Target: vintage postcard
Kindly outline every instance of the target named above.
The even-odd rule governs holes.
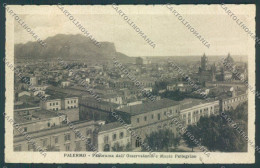
[[[208,5],[176,5],[172,4],[152,5],[62,5],[14,5],[2,4],[6,11],[6,54],[4,60],[6,67],[6,106],[4,115],[5,119],[5,162],[10,163],[135,163],[149,164],[153,163],[168,164],[255,163],[255,155],[260,149],[255,143],[255,99],[260,98],[260,94],[255,90],[255,46],[260,44],[260,39],[255,34],[255,6],[222,4]]]

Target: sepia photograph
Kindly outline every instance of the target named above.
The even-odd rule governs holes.
[[[118,5],[114,3],[110,5],[64,5],[58,2],[57,5],[11,5],[3,4],[6,14],[6,45],[4,62],[6,71],[5,112],[5,161],[9,163],[148,163],[174,164],[231,163],[255,163],[255,153],[260,152],[260,148],[255,143],[255,99],[260,98],[260,94],[255,90],[255,45],[259,45],[260,40],[255,33],[255,6],[223,4],[207,5],[176,5],[172,4],[152,5]]]

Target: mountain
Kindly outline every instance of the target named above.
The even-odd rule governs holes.
[[[114,43],[108,42],[100,42],[101,47],[96,46],[88,37],[79,34],[75,35],[58,34],[52,37],[49,37],[45,40],[46,44],[45,48],[41,46],[38,42],[28,42],[25,44],[15,44],[14,51],[15,59],[43,59],[48,60],[57,59],[59,56],[65,60],[84,60],[99,61],[103,60],[106,61],[112,59],[114,56],[121,60],[129,59],[129,57],[124,54],[117,52]]]

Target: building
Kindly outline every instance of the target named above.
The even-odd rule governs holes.
[[[61,86],[62,88],[66,88],[66,87],[70,86],[70,81],[61,81]]]
[[[55,111],[59,111],[59,113],[63,113],[64,114],[68,117],[70,121],[77,121],[80,119],[79,116],[79,102],[78,97],[73,96],[69,96],[63,95],[64,96],[58,95],[54,96],[52,96],[48,97],[46,101],[41,101],[40,104],[41,108],[46,110]]]
[[[33,137],[33,141],[36,141],[37,146],[30,143],[26,139],[26,137],[22,135],[18,135],[14,136],[14,151],[37,151],[37,147],[39,146],[48,151],[92,151],[97,148],[97,131],[99,127],[99,122],[91,121],[82,121],[78,122],[75,122],[74,121],[72,129],[68,124],[65,124],[60,127],[55,127],[51,129],[47,129],[35,132],[28,133],[29,137]],[[83,141],[79,135],[81,133],[87,139]],[[78,132],[72,131],[74,127]]]
[[[174,117],[178,117],[180,112],[180,107],[179,102],[167,99],[162,99],[154,102],[149,102],[133,106],[126,107],[121,109],[118,109],[117,112],[121,115],[123,119],[127,122],[127,118],[130,118],[130,123],[132,127],[132,129],[138,137],[140,137],[142,142],[146,137],[146,136],[155,131],[159,131],[159,130],[170,126],[171,129],[176,136],[176,127],[173,127],[174,124],[172,120],[173,119],[168,116],[170,115]],[[132,147],[135,148],[139,148],[140,150],[140,140],[137,139],[132,137],[131,139]]]
[[[65,109],[63,110],[77,108],[79,107],[78,102],[79,104],[78,99],[78,97],[67,97],[63,99],[62,98],[61,105],[61,109]]]
[[[200,65],[198,74],[194,74],[192,78],[196,79],[194,80],[201,82],[199,83],[203,83],[207,81],[215,81],[216,79],[216,68],[214,63],[211,67],[212,68],[209,68],[208,61],[208,59],[205,54],[201,57],[201,67]]]
[[[66,118],[66,115],[64,114],[54,113],[51,111],[38,109],[33,110],[30,108],[26,109],[16,109],[14,112],[14,119],[15,123],[19,124],[19,125],[23,131],[28,133],[33,132],[41,131],[42,130],[49,129],[60,126],[65,123],[63,122]],[[14,129],[14,135],[18,135],[21,134],[17,129]]]
[[[182,119],[183,123],[183,125],[188,126],[186,125],[194,124],[198,122],[201,116],[205,116],[218,115],[219,113],[219,101],[217,100],[212,100],[208,101],[199,99],[186,99],[182,101],[181,102],[180,118]]]
[[[146,65],[150,65],[151,64],[151,60],[149,58],[145,57],[143,60],[143,64]]]
[[[117,122],[113,122],[113,123],[106,124],[101,126],[101,127],[98,134],[98,151],[124,151],[129,148],[131,147],[131,137],[130,132],[126,129],[125,129],[121,123]]]
[[[100,95],[102,101],[108,102],[111,103],[119,104],[123,104],[123,100],[121,96],[116,94],[102,94],[104,95]]]
[[[79,104],[80,110],[79,108],[80,120],[87,120],[85,119],[92,120],[106,120],[109,115],[111,115],[111,111],[112,112],[121,105],[113,103],[102,101],[99,102],[92,98],[94,97],[82,97],[80,100]]]
[[[33,87],[29,87],[28,91],[29,90],[38,91],[42,91],[47,90],[45,89],[49,86],[47,85],[34,85]]]
[[[141,57],[137,57],[136,60],[136,65],[143,65],[143,59]]]
[[[205,54],[204,52],[204,54],[201,58],[201,71],[207,71],[208,69],[207,70],[208,66],[208,59]]]
[[[225,111],[230,110],[233,108],[234,109],[240,104],[245,102],[248,101],[248,95],[247,91],[245,92],[238,92],[235,90],[234,90],[230,92],[231,96],[229,95],[225,95],[221,97],[220,98],[220,107],[221,111]]]
[[[175,84],[171,84],[167,85],[167,90],[169,91],[173,91],[188,92],[192,92],[193,87],[191,85],[183,83],[177,83]]]
[[[41,108],[47,110],[51,110],[56,111],[61,110],[61,100],[60,98],[48,97],[49,98],[45,101],[41,101],[40,104]]]

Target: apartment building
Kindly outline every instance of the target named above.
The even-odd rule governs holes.
[[[106,124],[102,126],[101,127],[98,134],[98,151],[123,151],[127,149],[127,148],[131,146],[131,139],[130,132],[125,129],[121,123],[117,122],[113,122],[113,123]]]
[[[99,127],[99,122],[91,121],[82,121],[78,122],[74,122],[73,127],[66,124],[59,127],[55,127],[51,129],[47,129],[39,131],[33,132],[27,133],[36,143],[38,145],[43,149],[49,151],[92,151],[97,148],[97,131]],[[14,138],[14,151],[36,151],[37,146],[27,142],[25,135],[15,135]],[[85,140],[80,137],[78,133],[72,130],[78,130],[82,135],[82,136],[86,137]]]

